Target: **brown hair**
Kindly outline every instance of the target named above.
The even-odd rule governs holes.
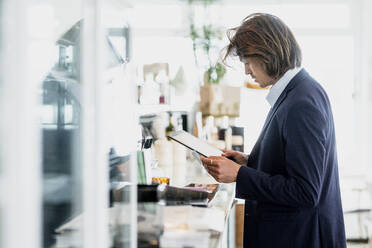
[[[229,55],[237,56],[241,59],[248,57],[256,57],[261,61],[266,72],[270,76],[276,78],[280,77],[289,69],[301,66],[302,55],[301,50],[293,34],[286,24],[277,17],[269,14],[259,13],[255,13],[246,17],[240,26],[228,30],[227,33],[230,43],[226,48],[226,52],[223,61],[225,62]]]

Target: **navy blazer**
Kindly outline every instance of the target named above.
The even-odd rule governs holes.
[[[324,90],[303,68],[289,83],[271,109],[258,139],[249,156],[247,166],[242,166],[239,170],[236,182],[236,197],[245,199],[244,248],[308,248],[321,247],[330,248],[346,247],[343,215],[340,194],[334,123],[330,103]]]

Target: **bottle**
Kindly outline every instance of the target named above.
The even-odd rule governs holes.
[[[221,140],[225,140],[225,133],[229,125],[228,122],[228,118],[227,116],[223,116],[222,120],[219,122],[218,131],[218,139]]]
[[[137,103],[140,104],[144,104],[140,101],[142,101],[142,97],[143,91],[144,82],[142,78],[141,80],[139,76],[138,78],[138,72],[136,68],[132,66],[130,67],[129,68],[129,78],[134,82],[136,82],[137,88]]]
[[[221,125],[219,128],[218,135],[219,140],[223,140],[225,143],[225,149],[231,150],[232,148],[232,130],[230,126],[229,125],[229,120],[228,116],[224,116],[222,120]]]
[[[169,115],[165,112],[161,112],[154,121],[153,124],[153,128],[155,135],[156,138],[159,139],[166,138],[166,128],[168,116]]]
[[[172,115],[170,112],[169,117],[169,123],[166,129],[166,135],[167,135],[172,132],[175,131],[175,126],[174,128]]]
[[[164,86],[162,83],[160,86],[160,93],[159,100],[159,104],[164,104],[166,103],[164,91],[166,90],[164,90]]]
[[[236,151],[244,152],[244,128],[242,127],[232,126],[232,149]]]
[[[230,126],[228,126],[227,130],[225,132],[225,149],[230,150],[232,149],[232,130]]]
[[[165,183],[169,185],[170,181],[171,180],[167,177],[165,177],[165,173],[164,173],[163,169],[162,169],[158,166],[154,166],[151,171],[152,176],[151,180],[151,184],[158,184]]]
[[[158,165],[157,176],[152,175],[159,178],[159,181],[162,177],[164,180],[168,180],[168,185],[173,173],[173,167],[172,165],[173,161],[172,152],[173,148],[172,143],[165,138],[162,138],[157,140],[154,143],[154,151],[156,160],[158,161]]]
[[[198,138],[202,138],[202,112],[196,112],[194,128],[193,127],[193,132],[194,136]]]
[[[214,123],[214,117],[212,116],[208,116],[206,119],[205,128],[204,126],[205,130],[206,136],[207,141],[212,142],[213,140],[213,133],[215,132]]]
[[[177,126],[176,131],[181,130],[183,130],[183,121],[182,117],[179,117],[177,120]]]
[[[159,72],[155,79],[155,81],[159,83],[160,87],[160,92],[159,103],[162,104],[169,104],[169,79],[166,74],[164,70],[163,70]]]
[[[160,92],[159,85],[158,83],[154,81],[154,77],[153,73],[147,73],[145,77],[145,81],[143,86],[141,103],[146,104],[158,104],[159,102]]]

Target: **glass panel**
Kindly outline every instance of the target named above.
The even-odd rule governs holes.
[[[0,57],[3,58],[3,37],[4,37],[2,28],[3,24],[3,18],[1,18],[3,15],[3,2],[4,1],[0,0]],[[3,72],[3,68],[2,63],[3,65],[3,60],[0,60],[0,95],[3,90],[4,84]],[[2,158],[2,153],[3,151],[2,146],[2,142],[0,142],[0,182],[2,182],[2,165],[3,167]],[[1,237],[2,234],[1,229],[3,222],[0,222],[0,240],[2,240]],[[4,137],[2,137],[2,132],[0,132],[0,139]],[[2,204],[0,201],[0,212],[2,207]],[[0,199],[3,199],[2,195],[0,195]],[[2,219],[1,216],[1,212],[0,213],[0,219]]]
[[[137,140],[140,140],[140,132],[136,121],[134,108],[136,104],[136,97],[137,92],[132,79],[134,77],[131,62],[131,32],[130,19],[129,15],[131,11],[125,4],[113,4],[115,1],[104,1],[102,17],[105,38],[104,42],[107,48],[103,52],[103,60],[106,67],[102,84],[104,93],[103,104],[105,107],[105,141],[107,145],[109,175],[110,189],[110,204],[108,209],[109,215],[109,241],[110,247],[121,248],[137,247],[136,233],[137,231],[136,224],[137,220],[136,183],[137,162],[136,147]]]
[[[4,236],[3,228],[4,224],[3,217],[3,210],[4,206],[2,202],[4,198],[3,194],[0,193],[0,240],[4,240],[3,234]],[[2,142],[0,142],[0,184],[4,183],[3,182],[3,157],[2,155],[3,151]],[[3,50],[2,52],[3,44],[3,32],[2,27],[3,25],[2,18],[0,18],[0,58],[3,58]],[[2,65],[3,61],[1,59],[0,62],[0,95],[2,95],[1,93],[3,90],[4,85],[3,84],[3,69]],[[4,1],[0,0],[0,17],[4,16],[3,15],[3,2]],[[3,140],[3,136],[1,130],[0,131],[0,140]],[[4,246],[3,242],[0,242],[0,247]],[[1,104],[3,102],[1,101],[0,101]],[[2,128],[1,124],[0,128]],[[1,109],[0,112],[1,114]]]
[[[41,84],[41,103],[42,167],[42,223],[43,247],[82,247],[82,241],[81,233],[82,223],[78,220],[82,210],[82,175],[81,152],[81,89],[81,52],[82,44],[80,43],[82,34],[81,30],[83,22],[80,17],[82,1],[57,2],[42,1],[38,5],[43,7],[38,14],[43,15],[48,9],[51,25],[52,35],[42,38],[52,49],[48,57],[44,57],[49,63],[43,70],[44,77]],[[45,25],[40,22],[35,24],[42,32]]]

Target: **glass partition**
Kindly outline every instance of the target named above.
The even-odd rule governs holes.
[[[82,184],[81,141],[81,114],[82,110],[81,99],[81,92],[82,88],[80,63],[81,59],[81,32],[82,20],[75,20],[74,24],[66,29],[63,33],[54,43],[53,63],[42,82],[42,106],[41,117],[42,149],[42,171],[43,178],[42,182],[43,202],[42,206],[43,220],[43,241],[44,247],[63,247],[69,244],[76,246],[82,245],[81,235],[72,235],[71,231],[66,232],[63,225],[68,225],[70,229],[81,229],[81,224],[71,227],[69,221],[82,213]]]
[[[131,62],[132,50],[132,35],[129,14],[132,10],[130,6],[124,1],[104,1],[102,7],[102,22],[103,32],[105,37],[104,41],[110,49],[104,50],[102,60],[106,69],[102,79],[103,102],[105,115],[103,126],[105,127],[105,135],[104,139],[106,143],[109,156],[109,176],[110,204],[108,208],[109,218],[108,228],[109,232],[109,239],[112,247],[118,248],[137,247],[137,162],[136,143],[140,140],[141,136],[140,130],[137,122],[135,109],[137,90],[133,81],[134,74],[134,69]]]
[[[133,109],[135,90],[128,90],[130,75],[127,69],[130,58],[130,32],[128,24],[125,20],[126,1],[76,0],[57,1],[35,0],[0,0],[0,113],[1,117],[0,134],[0,247],[58,248],[63,247],[136,247],[136,169],[136,143],[137,135]],[[124,198],[116,197],[118,204],[114,204],[114,193],[121,193]],[[119,212],[115,205],[123,205]]]

